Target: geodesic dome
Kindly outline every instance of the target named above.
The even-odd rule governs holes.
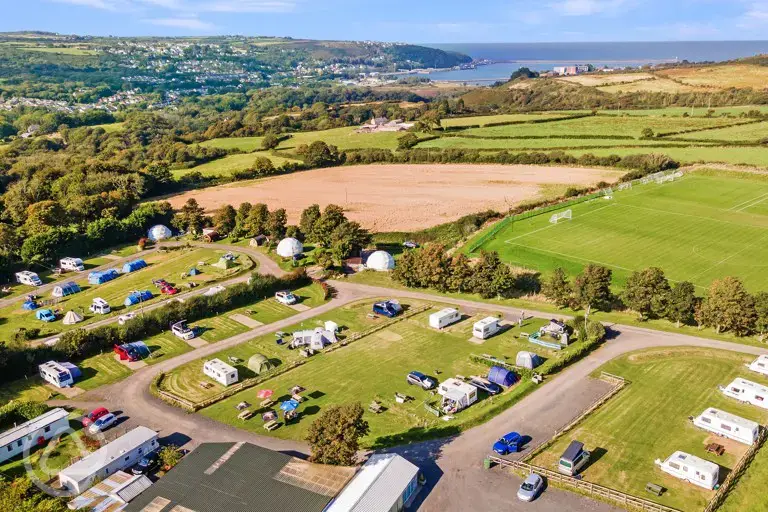
[[[372,253],[368,258],[365,264],[367,268],[379,271],[385,271],[392,270],[395,266],[394,258],[388,252],[379,250]]]
[[[166,225],[159,224],[150,228],[147,236],[151,241],[155,242],[166,239],[172,237],[172,232]]]
[[[290,258],[302,253],[303,251],[303,246],[301,242],[294,238],[285,238],[279,242],[276,251],[279,256],[286,258]]]

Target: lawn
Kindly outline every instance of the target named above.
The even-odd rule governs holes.
[[[765,497],[765,487],[768,480],[768,448],[764,445],[749,466],[747,472],[741,476],[735,488],[731,490],[725,502],[718,510],[722,512],[768,512],[768,501]]]
[[[121,131],[125,128],[125,122],[113,122],[115,123],[100,124],[91,126],[91,128],[100,128],[104,129],[107,133],[111,133]]]
[[[436,139],[428,140],[418,144],[418,148],[458,148],[491,150],[495,149],[534,150],[539,151],[582,147],[587,148],[598,148],[618,146],[632,146],[621,151],[631,151],[635,153],[650,151],[645,146],[657,146],[661,144],[668,144],[684,146],[690,144],[689,142],[668,141],[664,139],[639,140],[617,139],[579,139],[557,138],[503,139],[452,137],[441,137]],[[663,152],[666,148],[653,149],[654,152]],[[695,132],[699,133],[710,133],[708,132]],[[633,146],[644,146],[638,148]]]
[[[441,124],[444,127],[484,126],[490,123],[511,122],[525,122],[536,121],[546,119],[555,119],[565,117],[569,114],[565,114],[554,112],[538,112],[534,113],[504,114],[495,115],[452,118],[442,119]]]
[[[118,381],[130,375],[131,371],[129,368],[117,361],[115,354],[110,351],[86,359],[76,363],[83,373],[83,377],[75,383],[76,386],[86,390],[90,390],[108,384]]]
[[[238,149],[244,152],[252,152],[262,148],[261,147],[263,137],[230,137],[226,138],[217,138],[202,142],[200,146],[205,147],[218,148],[228,150]]]
[[[680,135],[679,138],[686,139],[706,140],[727,141],[744,141],[757,142],[768,137],[768,122],[763,122],[759,123],[753,123],[731,127]]]
[[[704,91],[701,87],[686,84],[682,84],[667,78],[657,76],[649,80],[641,80],[626,84],[615,84],[597,87],[597,90],[610,94],[636,92],[656,92],[673,94],[687,92]]]
[[[612,148],[581,150],[566,150],[566,153],[578,156],[588,153],[598,156],[606,156],[615,155],[624,156],[633,154],[648,153],[664,154],[681,163],[721,163],[762,167],[768,167],[768,147],[731,147],[703,146],[699,146],[672,148],[665,147],[656,148],[652,147],[644,148]],[[704,134],[710,133],[707,130],[689,135]]]
[[[299,146],[303,144],[310,144],[315,141],[322,141],[328,144],[337,146],[341,150],[376,148],[381,148],[395,150],[397,146],[397,139],[404,134],[400,132],[356,133],[357,127],[344,127],[329,130],[293,133],[291,137],[281,142],[277,149],[294,151]]]
[[[628,191],[614,191],[612,200],[598,199],[571,207],[574,220],[553,224],[549,223],[549,213],[509,224],[481,248],[498,251],[504,261],[547,273],[557,267],[562,267],[572,274],[578,273],[586,263],[597,263],[613,269],[616,281],[620,284],[631,271],[653,266],[663,268],[670,279],[677,281],[688,280],[701,287],[707,287],[714,279],[730,275],[741,277],[752,291],[768,289],[768,275],[765,271],[765,261],[768,256],[768,245],[764,243],[768,238],[768,181],[763,176],[743,177],[730,176],[726,173],[692,173],[672,183],[639,185]]]
[[[664,459],[678,449],[721,465],[721,479],[747,449],[744,445],[711,435],[694,427],[688,420],[688,416],[695,416],[710,406],[762,423],[768,420],[768,412],[724,397],[717,389],[717,385],[726,385],[737,375],[768,384],[760,376],[745,369],[743,365],[752,360],[752,356],[724,351],[688,348],[655,349],[630,354],[610,362],[600,369],[624,377],[630,381],[626,388],[534,459],[533,464],[554,469],[560,456],[570,441],[579,439],[592,454],[592,460],[583,473],[585,480],[597,483],[634,495],[649,498],[644,489],[647,482],[657,483],[668,490],[659,498],[653,497],[654,501],[686,511],[701,511],[714,493],[684,482],[662,472],[654,464],[655,459]],[[705,447],[710,441],[726,445],[726,453],[718,458],[705,452]]]
[[[286,162],[296,162],[294,160],[274,155],[266,151],[259,151],[251,153],[233,154],[191,168],[179,169],[173,171],[174,177],[178,178],[192,172],[199,172],[205,176],[227,176],[233,172],[245,170],[253,166],[257,157],[265,157],[272,161],[274,166],[279,166]]]

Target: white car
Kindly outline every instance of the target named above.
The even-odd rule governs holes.
[[[132,319],[136,316],[136,312],[130,312],[125,314],[118,317],[118,323],[119,325],[123,325],[128,321]]]
[[[518,491],[517,496],[519,500],[527,502],[533,501],[541,491],[543,487],[543,479],[537,474],[531,472],[525,480]]]
[[[280,291],[275,294],[275,297],[277,301],[285,305],[291,305],[296,304],[298,300],[296,296],[290,291]]]
[[[196,332],[192,329],[186,324],[186,320],[182,320],[171,325],[171,330],[174,335],[179,338],[183,340],[189,340],[195,338]]]
[[[91,434],[96,434],[102,432],[106,430],[113,425],[114,425],[117,420],[117,418],[113,413],[109,413],[94,421],[88,428],[88,432]]]

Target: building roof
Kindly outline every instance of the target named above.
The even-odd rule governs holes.
[[[214,369],[228,373],[229,372],[236,371],[236,368],[232,366],[217,358],[209,360],[204,363],[204,367]]]
[[[142,512],[149,509],[155,512],[169,512],[174,509],[201,512],[243,511],[293,512],[322,512],[330,500],[347,483],[354,473],[354,468],[335,467],[312,464],[290,456],[247,443],[204,443],[189,454],[173,469],[150,488],[141,494],[126,507],[126,512]]]
[[[749,388],[757,392],[768,393],[768,387],[742,378],[737,378],[727,387],[736,386],[741,386],[745,388]]]
[[[39,416],[17,426],[0,434],[0,447],[4,446],[12,442],[37,431],[41,428],[67,417],[68,415],[67,411],[61,408],[55,408]]]
[[[688,466],[696,469],[702,472],[706,471],[712,474],[717,473],[720,465],[681,451],[676,451],[667,459],[666,463],[672,462],[683,463]]]
[[[419,468],[397,454],[373,454],[354,478],[328,508],[326,512],[388,512],[396,502],[411,481],[418,474]]]
[[[708,408],[699,416],[705,416],[713,417],[719,420],[729,422],[746,429],[751,430],[755,430],[759,428],[759,424],[758,423],[715,408]]]
[[[144,475],[131,475],[122,471],[118,471],[75,498],[67,506],[73,510],[84,509],[96,512],[117,512],[123,510],[126,504],[152,485],[151,481]]]
[[[475,321],[474,327],[480,327],[480,328],[499,322],[499,319],[496,317],[487,317],[485,318],[480,320],[476,322]]]
[[[437,312],[431,314],[430,317],[439,317],[448,316],[456,314],[458,310],[454,308],[445,308]]]

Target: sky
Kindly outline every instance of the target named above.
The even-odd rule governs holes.
[[[527,0],[483,0],[472,2],[465,0],[176,0],[1,0],[0,31],[37,30],[84,35],[143,36],[219,35],[223,34],[289,36],[298,38],[393,41],[421,43],[623,41],[768,40],[768,0]]]

